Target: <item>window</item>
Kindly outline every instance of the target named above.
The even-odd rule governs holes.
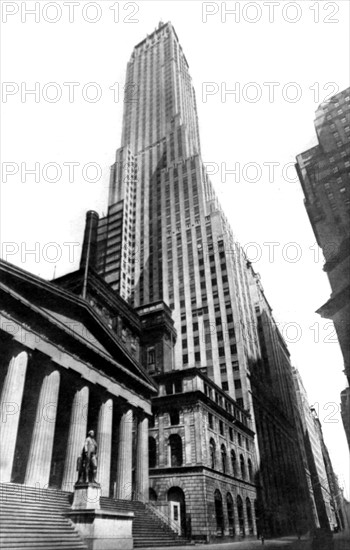
[[[183,461],[182,450],[182,441],[181,437],[177,434],[172,434],[169,438],[169,443],[170,463],[171,467],[183,466],[182,465]]]
[[[215,469],[216,461],[216,449],[215,442],[211,437],[209,444],[210,462],[210,467],[213,469]]]
[[[248,471],[249,481],[253,482],[253,468],[251,459],[248,459]]]
[[[208,420],[209,428],[213,429],[214,428],[214,424],[213,415],[210,413],[208,413]]]
[[[181,380],[171,381],[167,382],[165,386],[165,390],[167,395],[170,395],[176,393],[181,393],[182,391],[182,380],[180,379]]]
[[[157,458],[157,454],[156,441],[154,437],[149,437],[149,468],[155,468],[156,466]]]
[[[246,508],[248,524],[249,534],[253,534],[254,532],[253,520],[251,507],[251,503],[249,498],[246,498]]]
[[[235,450],[231,450],[231,465],[232,475],[235,476],[237,475],[237,466],[236,455],[234,451]]]
[[[219,536],[223,536],[224,532],[224,516],[223,509],[222,496],[219,490],[217,489],[216,488],[214,495],[215,512],[216,520],[216,535]]]
[[[147,349],[147,365],[150,366],[155,364],[155,348],[153,347],[151,347]]]
[[[232,427],[229,427],[229,435],[230,441],[232,441],[233,443],[234,439],[233,431]]]
[[[229,391],[229,386],[227,381],[223,381],[225,382],[222,382],[222,387],[223,391],[227,391],[225,392]]]
[[[241,475],[242,479],[245,479],[246,475],[245,467],[245,463],[243,455],[241,453],[240,457],[240,461]]]
[[[221,447],[221,453],[222,469],[223,473],[226,473],[226,467],[227,469],[226,460],[226,448],[224,444],[222,444]]]
[[[170,424],[173,425],[178,425],[180,422],[180,418],[179,411],[177,410],[173,410],[172,412],[171,410],[169,414],[170,418]]]
[[[223,421],[220,420],[219,423],[219,430],[221,435],[224,435],[224,425]]]
[[[227,493],[226,501],[227,503],[227,513],[228,517],[229,533],[230,536],[234,536],[235,532],[234,521],[234,512],[233,499],[231,494]]]
[[[239,379],[235,380],[234,383],[235,389],[241,389],[242,385],[241,384],[241,380]]]

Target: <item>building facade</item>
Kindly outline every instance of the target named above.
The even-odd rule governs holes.
[[[249,266],[251,294],[255,305],[261,354],[259,361],[251,367],[251,378],[253,401],[260,454],[259,487],[261,487],[262,512],[261,517],[265,534],[280,534],[288,532],[303,532],[318,525],[318,519],[311,479],[306,456],[301,421],[295,389],[289,351],[273,317],[272,310],[266,298],[259,275]]]
[[[324,455],[326,447],[323,440],[321,425],[317,416],[315,409],[311,408],[309,404],[307,394],[298,370],[293,367],[293,373],[294,381],[297,393],[299,408],[301,415],[306,452],[316,506],[319,523],[320,527],[333,530],[341,526],[337,520],[336,513],[334,495],[330,486]],[[331,463],[328,455],[329,464]]]
[[[349,282],[350,260],[350,87],[332,97],[329,101],[320,105],[316,112],[315,123],[318,145],[298,155],[296,167],[305,197],[305,206],[318,244],[321,248],[325,259],[324,270],[327,274],[332,290],[331,298],[317,311],[320,315],[333,321],[344,360],[344,372],[350,384],[350,286]],[[342,398],[343,418],[350,418],[349,401]],[[349,422],[343,422],[348,441],[350,441]]]
[[[40,489],[52,488],[72,492],[77,479],[77,464],[88,430],[94,430],[97,435],[98,453],[98,476],[103,496],[131,500],[134,490],[148,498],[148,468],[143,456],[148,453],[148,420],[151,416],[151,397],[157,393],[156,385],[109,325],[108,317],[111,313],[122,333],[124,327],[138,326],[139,333],[141,328],[135,313],[115,295],[98,276],[90,274],[87,281],[81,270],[53,284],[45,281],[1,260],[0,264],[1,320],[1,418],[0,431],[1,446],[0,483],[17,483]],[[133,481],[133,459],[135,464]],[[133,428],[136,433],[133,442]]]
[[[254,448],[254,434],[250,427],[250,417],[228,395],[197,369],[191,368],[154,376],[160,388],[158,397],[153,400],[154,417],[149,431],[150,465],[150,497],[159,508],[173,517],[178,505],[178,519],[181,532],[193,540],[210,541],[217,537],[235,537],[256,536],[256,468]]]

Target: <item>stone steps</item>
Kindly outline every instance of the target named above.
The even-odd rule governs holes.
[[[35,550],[86,550],[86,545],[69,519],[63,514],[70,509],[72,498],[71,493],[53,489],[39,489],[16,484],[0,484],[0,518],[1,522],[0,543],[1,550],[18,550],[22,549]],[[116,500],[109,498],[101,497],[101,509],[129,512],[134,512],[133,529],[134,548],[145,548],[151,547],[162,548],[173,546],[184,545],[186,541],[173,532],[171,528],[159,518],[141,502],[135,501]]]
[[[15,484],[0,484],[0,517],[1,521],[0,546],[2,550],[21,550],[25,549],[32,550],[86,550],[87,547],[70,521],[63,516],[63,512],[70,507],[71,495],[65,492],[53,490],[40,490]]]

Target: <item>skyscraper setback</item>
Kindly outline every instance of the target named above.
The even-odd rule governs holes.
[[[159,24],[158,29],[135,47],[127,68],[122,143],[111,171],[108,215],[99,221],[97,255],[99,272],[121,296],[137,307],[162,299],[170,306],[179,337],[175,349],[175,368],[197,366],[242,406],[249,408],[249,364],[257,360],[258,350],[256,327],[246,271],[246,257],[234,241],[232,231],[219,205],[201,159],[195,94],[189,73],[188,64],[172,24]],[[173,365],[166,365],[165,369],[172,369]]]

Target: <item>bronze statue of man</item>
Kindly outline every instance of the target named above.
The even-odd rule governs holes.
[[[78,483],[84,483],[89,482],[96,483],[97,461],[97,444],[94,438],[95,435],[93,430],[90,430],[86,438],[82,451],[79,468],[79,476]]]

